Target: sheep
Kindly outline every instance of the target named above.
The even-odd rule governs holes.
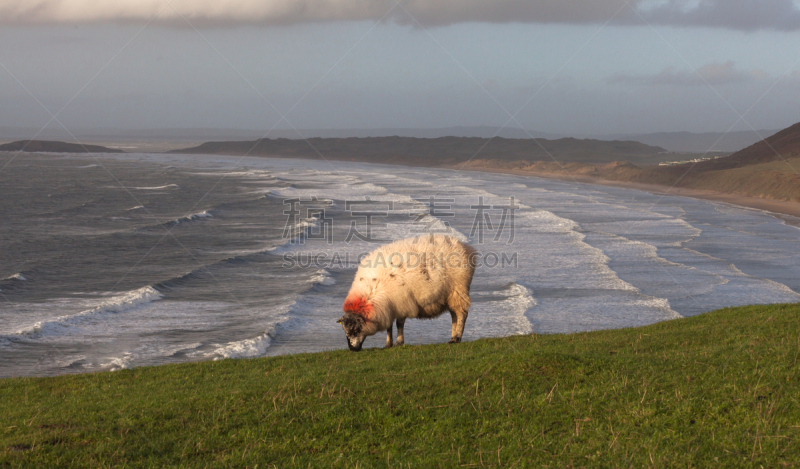
[[[450,236],[432,234],[401,240],[378,248],[362,259],[343,306],[344,315],[338,320],[346,335],[349,349],[356,352],[361,350],[365,338],[381,331],[387,331],[386,348],[393,347],[392,332],[393,321],[398,326],[396,346],[404,345],[404,326],[406,318],[433,319],[449,310],[452,320],[450,344],[461,342],[470,305],[469,292],[475,269],[477,253],[474,248]]]

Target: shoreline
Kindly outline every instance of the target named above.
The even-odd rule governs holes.
[[[552,173],[535,173],[527,171],[506,169],[476,168],[466,168],[448,167],[454,170],[506,174],[536,178],[551,179],[584,184],[589,184],[632,189],[663,195],[678,196],[725,203],[747,208],[765,211],[782,220],[787,224],[800,228],[800,204],[791,202],[699,189],[666,186],[662,185],[610,180],[589,176]]]
[[[638,190],[654,194],[684,197],[724,203],[746,208],[764,211],[792,226],[800,228],[800,203],[707,190],[679,187],[671,187],[663,185],[604,179],[592,176],[555,173],[537,172],[509,169],[498,169],[482,167],[465,168],[457,166],[443,166],[401,163],[386,163],[367,161],[359,161],[368,164],[381,164],[403,166],[418,168],[436,168],[457,171],[483,172],[488,173],[505,174],[535,178],[552,179],[567,182],[615,187]],[[249,155],[253,157],[291,159],[310,159],[293,156],[271,155]],[[201,153],[197,155],[237,156],[232,154],[222,153]],[[351,163],[356,161],[334,158],[330,160]]]
[[[685,197],[729,204],[740,207],[764,211],[781,220],[788,225],[800,228],[800,203],[792,202],[699,189],[676,187],[671,187],[663,185],[612,180],[591,176],[554,173],[543,173],[509,169],[497,169],[482,167],[463,168],[458,166],[444,166],[401,163],[387,163],[368,161],[350,161],[341,159],[331,158],[332,161],[341,161],[349,163],[358,163],[392,165],[419,168],[449,169],[455,171],[463,171],[505,174],[535,178],[552,179],[576,183],[598,185],[631,189],[657,194]],[[272,155],[250,155],[254,157],[291,159],[307,159],[290,156]],[[222,156],[235,156],[229,154],[221,153],[207,153]]]

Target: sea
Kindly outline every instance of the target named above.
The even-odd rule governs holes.
[[[464,340],[538,333],[562,333],[643,326],[733,305],[800,302],[800,220],[728,204],[612,187],[501,174],[335,161],[228,156],[161,154],[18,154],[0,152],[0,377],[42,376],[105,371],[178,362],[245,358],[346,349],[346,339],[337,321],[360,258],[378,246],[399,239],[442,233],[471,243],[479,252]],[[445,343],[450,335],[450,316],[406,322],[405,344]],[[383,333],[367,339],[365,347],[383,347]]]

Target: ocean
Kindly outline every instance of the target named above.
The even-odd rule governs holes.
[[[347,348],[344,334],[337,322],[360,256],[389,241],[440,232],[470,242],[480,253],[464,340],[534,333],[558,333],[639,326],[698,314],[726,306],[800,301],[800,220],[726,204],[617,188],[499,174],[328,161],[203,155],[127,154],[70,155],[0,153],[0,258],[0,377],[53,375],[114,370],[167,363],[301,353]],[[445,315],[435,320],[406,322],[406,344],[444,343],[450,336],[450,317]],[[366,340],[365,347],[382,347],[385,338],[381,333]]]

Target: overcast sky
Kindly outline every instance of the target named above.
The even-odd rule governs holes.
[[[0,127],[43,127],[56,112],[58,121],[70,129],[105,128],[227,128],[268,130],[272,128],[426,128],[479,125],[521,127],[533,131],[578,135],[689,130],[695,132],[783,128],[800,120],[800,0],[443,0],[241,0],[0,0]]]

